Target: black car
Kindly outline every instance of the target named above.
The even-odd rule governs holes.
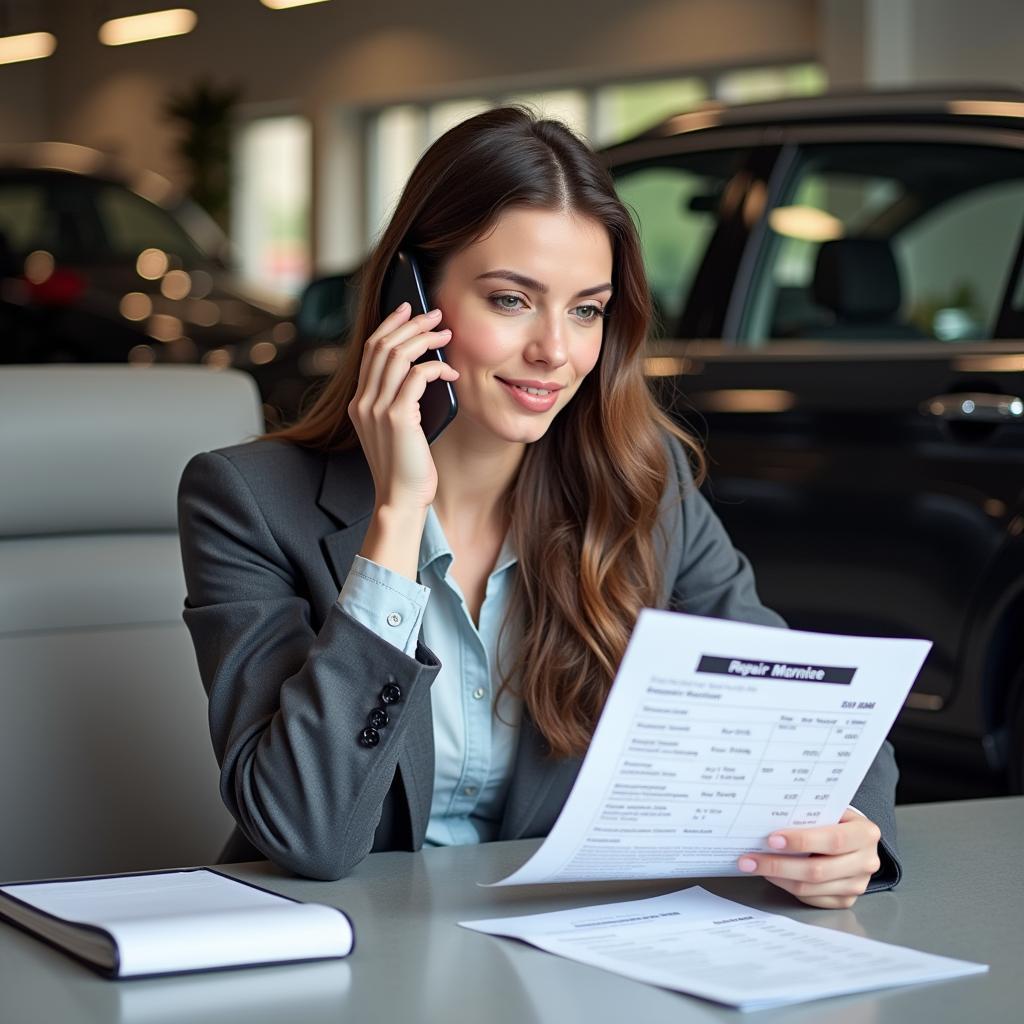
[[[194,204],[175,195],[166,181],[153,173],[128,174],[95,150],[62,144],[44,144],[0,151],[0,363],[88,362],[177,363],[201,362],[212,367],[236,366],[254,375],[272,416],[272,407],[292,415],[302,392],[317,375],[302,360],[303,341],[294,325],[294,301],[278,294],[262,294],[232,273],[228,241],[210,218]]]
[[[947,90],[935,92],[848,95],[686,112],[604,153],[621,195],[635,210],[661,324],[647,365],[660,395],[675,416],[707,439],[710,461],[709,495],[737,545],[752,558],[763,599],[798,629],[930,638],[933,649],[892,733],[905,772],[901,799],[964,796],[1024,788],[1024,92]]]

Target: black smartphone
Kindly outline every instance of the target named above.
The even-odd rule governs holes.
[[[428,302],[421,275],[413,255],[406,251],[398,251],[389,267],[383,283],[381,317],[382,321],[405,301],[410,302],[412,317],[428,312],[432,307]],[[453,420],[458,410],[456,394],[451,382],[440,379],[428,383],[420,404],[422,426],[428,442],[432,443]],[[415,361],[419,363],[434,359],[445,362],[441,349],[430,349]],[[434,329],[440,329],[440,324]]]

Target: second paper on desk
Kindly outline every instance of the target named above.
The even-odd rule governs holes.
[[[769,850],[765,840],[776,829],[836,823],[845,811],[886,736],[930,649],[929,641],[838,636],[732,622],[654,610],[641,612],[573,790],[547,839],[527,863],[496,885],[642,878],[740,875],[736,862],[743,853]]]

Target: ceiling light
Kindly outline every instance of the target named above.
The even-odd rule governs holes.
[[[56,49],[57,41],[53,34],[46,32],[31,33],[11,36],[0,36],[0,64],[5,64],[49,57]]]
[[[264,6],[274,10],[279,10],[308,5],[315,3],[325,2],[325,0],[261,0]]]
[[[111,46],[115,46],[186,34],[195,27],[197,20],[196,14],[188,8],[176,8],[109,20],[100,27],[99,36],[101,43]]]

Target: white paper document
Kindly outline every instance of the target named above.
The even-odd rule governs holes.
[[[489,934],[518,938],[546,951],[638,980],[747,1010],[751,1010],[898,985],[933,981],[988,971],[986,965],[937,956],[766,913],[723,898],[697,887],[649,899],[513,918],[460,922],[460,926]]]
[[[736,862],[743,853],[769,850],[765,839],[776,829],[836,823],[843,814],[886,736],[931,646],[929,641],[836,636],[739,623],[646,609],[639,617],[575,785],[549,836],[528,862],[496,885],[640,878],[740,875]]]

